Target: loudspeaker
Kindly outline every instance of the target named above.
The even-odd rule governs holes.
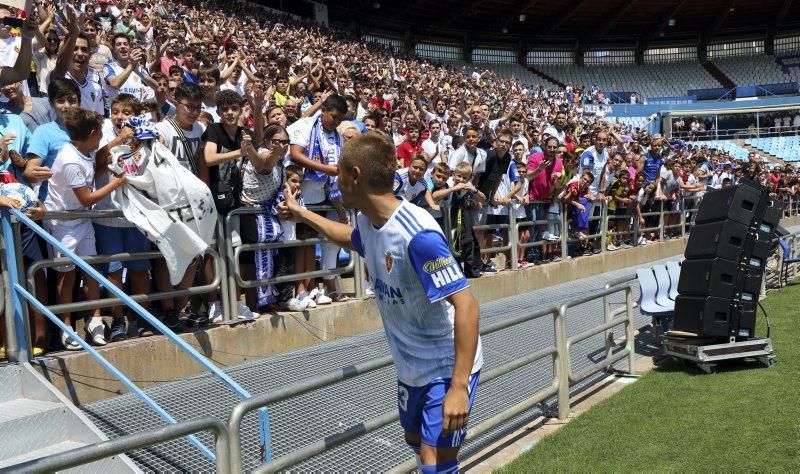
[[[726,220],[706,224],[696,225],[692,229],[684,254],[687,259],[707,259],[717,257],[733,261],[740,261],[753,269],[762,269],[771,253],[771,245],[772,235],[752,229],[745,225],[731,220]]]
[[[707,296],[691,296],[679,295],[675,301],[674,323],[673,327],[678,330],[696,333],[704,336],[717,337],[752,337],[755,333],[755,302],[735,302],[729,299]]]
[[[782,205],[770,198],[768,189],[750,180],[742,180],[736,186],[725,190],[710,191],[704,196],[697,214],[696,225],[692,228],[685,253],[686,259],[682,264],[675,307],[673,329],[711,337],[752,337],[755,333],[755,310],[761,288],[765,264],[772,251],[772,240],[782,214]]]
[[[743,268],[741,264],[733,261],[720,258],[713,259],[685,260],[682,265],[678,289],[679,295],[708,296],[729,299],[739,299],[747,301],[755,301],[760,292],[762,274],[760,270],[750,270]]]
[[[728,219],[736,221],[749,227],[753,224],[757,216],[763,216],[764,209],[767,204],[764,198],[767,197],[767,189],[752,181],[743,179],[736,186],[722,190],[709,191],[704,195],[695,223],[700,224]]]

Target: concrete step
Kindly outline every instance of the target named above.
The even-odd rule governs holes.
[[[25,462],[41,458],[60,453],[85,446],[87,445],[84,443],[73,441],[64,441],[49,445],[36,450],[30,451],[20,455],[0,461],[0,469],[12,468],[8,471],[14,471],[13,466]]]
[[[59,403],[21,398],[0,404],[0,463],[10,459],[69,440],[70,425],[66,407]]]

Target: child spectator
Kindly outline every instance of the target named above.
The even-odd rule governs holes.
[[[69,110],[63,117],[64,125],[70,138],[70,143],[65,144],[54,160],[45,206],[48,212],[63,212],[87,210],[113,191],[126,183],[125,176],[113,176],[105,186],[92,191],[96,162],[90,156],[98,147],[102,138],[103,116],[85,109]],[[45,221],[45,227],[63,245],[80,257],[96,255],[95,236],[90,219],[51,219]],[[72,303],[76,272],[73,265],[58,267],[56,304]],[[91,341],[97,345],[105,345],[104,327],[99,309],[94,309],[84,328]],[[93,278],[85,278],[83,286],[86,300],[90,301],[99,299],[99,285]],[[61,336],[61,342],[66,350],[80,350],[81,346],[64,332]],[[72,313],[63,313],[64,323],[72,325]],[[51,248],[52,257],[59,258],[65,256]]]
[[[528,222],[526,208],[528,201],[528,185],[529,183],[527,179],[520,179],[520,187],[516,194],[515,199],[514,207],[518,224],[522,224]],[[525,256],[528,248],[523,245],[530,241],[530,226],[521,226],[519,232],[518,264],[521,269],[530,265]],[[527,163],[523,161],[515,162],[515,164],[518,176],[524,176],[527,172]]]
[[[39,199],[44,202],[47,195],[48,185],[47,181],[52,175],[50,169],[57,155],[65,144],[70,141],[64,122],[64,114],[68,111],[78,108],[80,103],[80,90],[73,81],[66,79],[52,79],[48,87],[48,97],[51,107],[55,111],[56,119],[37,128],[32,135],[28,150],[28,159],[25,167],[24,178],[36,188],[36,184],[40,183],[38,190]]]
[[[180,164],[191,171],[205,182],[209,182],[208,169],[205,164],[203,135],[204,127],[196,121],[201,111],[203,93],[198,85],[184,83],[177,87],[175,94],[176,113],[174,117],[169,117],[156,125],[156,129],[166,148],[170,150]],[[174,288],[170,282],[168,272],[163,260],[155,260],[154,271],[158,290],[163,292],[175,289],[186,289],[192,286],[195,279],[197,265],[193,264],[188,267],[182,280]],[[161,299],[161,307],[163,314],[161,318],[165,325],[174,331],[180,330],[183,325],[178,313],[187,305],[188,298],[184,297]]]
[[[413,123],[406,127],[406,132],[405,139],[397,148],[398,166],[401,168],[409,168],[412,159],[416,154],[424,152],[419,142],[420,131],[418,124]]]
[[[284,127],[273,123],[265,128],[264,146],[258,150],[257,159],[247,161],[243,168],[242,206],[257,207],[271,208],[282,189],[284,181],[284,157],[289,147],[289,137]],[[294,298],[295,283],[283,283],[275,285],[274,297],[277,307],[294,311],[304,311],[308,305],[301,305],[298,299]],[[272,276],[278,277],[292,274],[294,270],[295,253],[293,248],[283,248],[272,253],[273,261]],[[242,241],[246,243],[260,242],[256,214],[245,214],[240,217]],[[256,268],[253,263],[259,260],[258,252],[244,252],[242,256],[242,272],[246,278],[256,277]],[[267,297],[270,292],[266,290],[247,289],[245,293],[248,307],[262,309],[259,299],[259,292]],[[296,231],[286,223],[281,222],[282,235],[278,236],[284,240],[296,240]],[[273,301],[265,302],[266,306],[272,306]],[[298,182],[302,184],[302,174]]]
[[[209,174],[209,182],[218,212],[222,216],[239,206],[242,186],[242,169],[246,161],[258,160],[258,153],[255,148],[253,132],[238,125],[242,111],[242,97],[236,92],[228,90],[218,92],[216,100],[218,112],[222,120],[209,126],[201,138],[206,143],[203,155]],[[219,295],[215,292],[209,294],[210,302],[208,320],[221,322],[223,315]],[[239,319],[253,319],[259,317],[243,302],[237,299],[238,305],[236,311]],[[214,275],[213,262],[207,258],[205,272],[207,280],[212,281]]]
[[[438,209],[431,209],[431,214],[444,231],[443,212],[440,207],[446,204],[450,208],[452,200],[452,194],[463,189],[463,186],[459,187],[452,187],[447,184],[451,174],[449,166],[443,162],[435,164],[431,174],[432,188],[432,197],[434,202],[438,204]]]
[[[572,208],[572,216],[575,235],[579,242],[575,252],[579,255],[591,255],[593,252],[592,246],[588,241],[587,233],[589,226],[590,209],[589,190],[590,185],[594,182],[594,174],[588,169],[584,169],[579,179],[569,183],[562,193],[561,198],[562,203],[568,208]]]
[[[427,166],[426,156],[421,153],[417,153],[412,159],[409,167],[398,170],[395,174],[394,185],[394,192],[395,196],[404,198],[411,203],[421,207],[424,202],[431,211],[440,211],[439,206],[434,201],[430,190],[424,176]]]
[[[125,125],[127,120],[138,115],[141,108],[139,101],[131,94],[121,93],[115,96],[111,104],[111,118],[104,121],[102,138],[96,156],[96,161],[101,165],[96,168],[95,188],[102,188],[110,181],[111,177],[108,167],[101,164],[110,162],[110,150],[121,145],[127,145],[133,137],[133,128]],[[123,253],[137,253],[150,251],[152,247],[150,242],[143,233],[123,217],[93,218],[97,253],[105,255],[111,255]],[[149,273],[151,266],[149,259],[121,262],[113,262],[99,265],[107,275],[108,279],[121,289],[123,268],[127,269],[127,278],[134,294],[150,294],[151,288]],[[127,325],[122,306],[111,307],[112,318],[110,341],[115,342],[126,339]],[[95,210],[118,210],[112,192],[95,205]],[[125,174],[135,175],[139,173],[139,166],[144,164],[132,157],[127,159],[123,167]],[[149,325],[143,324],[137,327],[138,336],[153,335]],[[141,303],[146,307],[148,303]]]
[[[614,226],[609,225],[609,228],[613,228],[617,235],[612,237],[611,242],[608,242],[608,250],[615,250],[618,248],[630,248],[628,233],[630,230],[630,222],[629,207],[632,202],[631,196],[632,192],[630,182],[630,176],[627,168],[618,172],[617,178],[612,184],[609,190],[609,196],[612,198],[608,205],[608,214],[618,217],[614,220]]]
[[[472,166],[464,161],[456,163],[455,172],[453,178],[455,186],[463,185],[461,190],[454,192],[451,222],[455,223],[456,230],[460,247],[460,258],[465,274],[468,278],[479,278],[482,274],[479,270],[482,266],[479,242],[473,228],[477,224],[478,212],[486,201],[486,197],[473,185],[474,176]]]

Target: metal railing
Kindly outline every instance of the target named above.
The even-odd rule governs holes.
[[[481,335],[486,335],[524,323],[552,316],[554,328],[553,343],[547,347],[482,373],[480,383],[485,383],[540,360],[551,357],[553,365],[553,378],[551,383],[521,402],[468,429],[467,436],[473,437],[483,434],[500,424],[555,397],[558,419],[566,419],[570,413],[569,386],[611,367],[627,357],[628,371],[632,373],[635,366],[634,338],[636,329],[632,288],[629,284],[636,280],[635,274],[608,282],[604,289],[554,307],[492,323],[481,329]],[[72,467],[116,454],[152,445],[205,429],[213,429],[217,435],[216,458],[218,472],[242,472],[241,425],[245,415],[255,410],[263,410],[269,405],[390,366],[392,357],[388,355],[346,367],[292,384],[270,392],[243,400],[234,407],[228,420],[227,431],[217,419],[201,419],[167,426],[153,431],[134,434],[43,459],[22,467],[38,471]],[[254,472],[274,472],[285,469],[355,438],[378,429],[397,420],[400,414],[391,411],[320,439],[273,460],[268,456],[261,456],[266,463],[256,468]],[[604,322],[568,338],[566,322],[570,308],[602,298]],[[572,369],[570,350],[573,346],[597,334],[604,334],[604,358],[577,372]],[[800,251],[800,232],[785,237],[794,252]],[[765,281],[773,281],[780,276],[780,265],[776,270],[767,265]],[[618,293],[624,294],[624,304],[613,309],[610,297]],[[415,467],[414,459],[394,467],[393,471],[409,471]],[[34,298],[16,283],[13,289],[34,304]],[[615,339],[614,328],[624,326],[624,339]],[[8,234],[7,218],[3,220],[3,233]],[[682,230],[689,223],[684,220],[680,223]],[[684,216],[693,209],[681,209]],[[793,269],[793,275],[798,276],[797,264]],[[226,450],[227,456],[221,455],[221,450]],[[43,306],[37,309],[48,312]],[[268,438],[263,443],[269,446]]]
[[[215,272],[214,280],[201,286],[135,295],[129,297],[139,303],[152,302],[171,298],[186,297],[206,294],[219,291],[221,304],[228,304],[225,296],[228,292],[225,267],[225,263],[217,250],[212,247],[207,247],[206,252],[212,259]],[[68,312],[89,310],[120,305],[122,301],[115,296],[94,301],[82,301],[59,305],[48,305],[49,310],[57,314]],[[158,259],[163,257],[159,251],[155,251],[83,257],[83,260],[92,265],[103,263]],[[122,211],[115,210],[52,212],[47,214],[47,219],[90,219],[124,217]],[[36,294],[35,275],[37,271],[72,263],[69,258],[46,258],[31,264],[27,270],[27,288],[31,293]],[[218,246],[225,238],[220,220],[218,222],[214,243]],[[229,319],[232,312],[223,310],[225,317]]]
[[[29,473],[55,472],[76,467],[106,458],[139,449],[145,448],[205,431],[211,431],[215,438],[216,473],[225,474],[230,472],[229,468],[230,464],[228,457],[230,452],[228,434],[226,427],[222,421],[213,417],[204,417],[177,423],[108,440],[30,461],[13,466],[14,472]]]
[[[21,255],[10,242],[22,242],[19,238],[19,225],[24,224],[83,271],[85,275],[104,285],[107,291],[115,296],[161,333],[181,350],[222,382],[242,399],[252,397],[247,391],[144,308],[103,276],[87,262],[65,247],[55,238],[25,215],[15,209],[2,210],[2,232],[5,248],[5,266],[2,271],[7,272],[8,287],[13,309],[15,345],[18,349],[17,360],[21,362],[28,362],[28,322],[27,305],[22,303],[23,299],[41,313],[68,335],[137,397],[143,401],[165,421],[174,425],[177,421],[170,415],[112,364],[101,355],[87,342],[28,291],[20,273],[21,265]],[[268,412],[264,409],[259,412],[259,430],[263,458],[268,460],[272,454],[269,442]],[[192,435],[187,439],[200,450],[203,455],[213,461],[215,455]],[[12,225],[12,216],[18,221]]]
[[[571,381],[579,381],[610,366],[625,357],[629,357],[629,371],[634,371],[633,334],[634,317],[630,287],[603,290],[589,296],[554,307],[492,323],[481,329],[480,334],[484,336],[513,326],[549,316],[553,316],[554,332],[554,342],[547,347],[482,373],[479,383],[484,384],[501,376],[545,358],[552,358],[554,373],[552,382],[530,398],[471,428],[468,432],[468,437],[482,433],[520,413],[552,397],[557,395],[559,419],[566,419],[569,413],[569,387]],[[391,356],[384,356],[301,381],[243,401],[235,406],[228,422],[231,452],[231,472],[241,472],[243,468],[241,446],[241,423],[246,414],[262,407],[383,368],[392,364]],[[364,434],[371,432],[399,419],[399,412],[392,411],[370,419],[308,444],[257,468],[254,472],[277,472]],[[571,345],[600,333],[607,333],[620,324],[626,325],[626,343],[624,348],[606,360],[599,362],[576,374],[572,372],[569,352]],[[568,338],[566,327],[568,308],[592,301],[604,297],[605,322],[597,327]],[[626,303],[620,308],[612,309],[607,297],[620,292],[625,294]],[[610,353],[614,348],[613,336],[606,338],[606,354]],[[413,459],[410,465],[403,464],[397,469],[413,468]],[[624,313],[626,317],[615,317]]]
[[[327,243],[327,238],[315,238],[287,241],[281,240],[273,242],[255,243],[242,243],[234,242],[233,231],[240,228],[240,219],[242,215],[257,215],[265,212],[263,208],[257,207],[240,207],[229,212],[225,218],[225,233],[223,238],[225,257],[227,264],[227,277],[229,292],[229,308],[235,308],[237,303],[235,288],[253,288],[267,285],[349,273],[354,273],[355,291],[355,296],[359,298],[364,296],[363,275],[363,264],[357,252],[350,252],[349,261],[346,266],[328,270],[318,270],[306,272],[295,271],[293,274],[255,280],[245,280],[241,273],[240,256],[243,252],[270,249],[297,248]],[[333,206],[307,206],[310,211],[335,211]],[[350,222],[355,222],[356,212],[349,209]]]

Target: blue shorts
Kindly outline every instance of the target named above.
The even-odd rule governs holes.
[[[463,442],[467,432],[466,428],[446,434],[442,434],[443,412],[442,404],[450,384],[451,378],[438,379],[424,386],[418,387],[409,386],[398,381],[398,403],[401,425],[406,432],[413,433],[420,433],[422,443],[435,447],[452,448],[460,447]],[[469,393],[469,404],[468,409],[471,411],[478,383],[480,371],[471,375],[468,387]]]
[[[107,255],[123,253],[138,253],[150,251],[152,247],[151,243],[143,233],[134,227],[113,227],[94,223],[96,247],[98,254]],[[112,262],[105,264],[99,264],[98,266],[103,272],[113,273],[120,270],[124,267],[129,270],[138,271],[147,271],[151,269],[151,264],[149,260],[133,260],[124,262]]]

